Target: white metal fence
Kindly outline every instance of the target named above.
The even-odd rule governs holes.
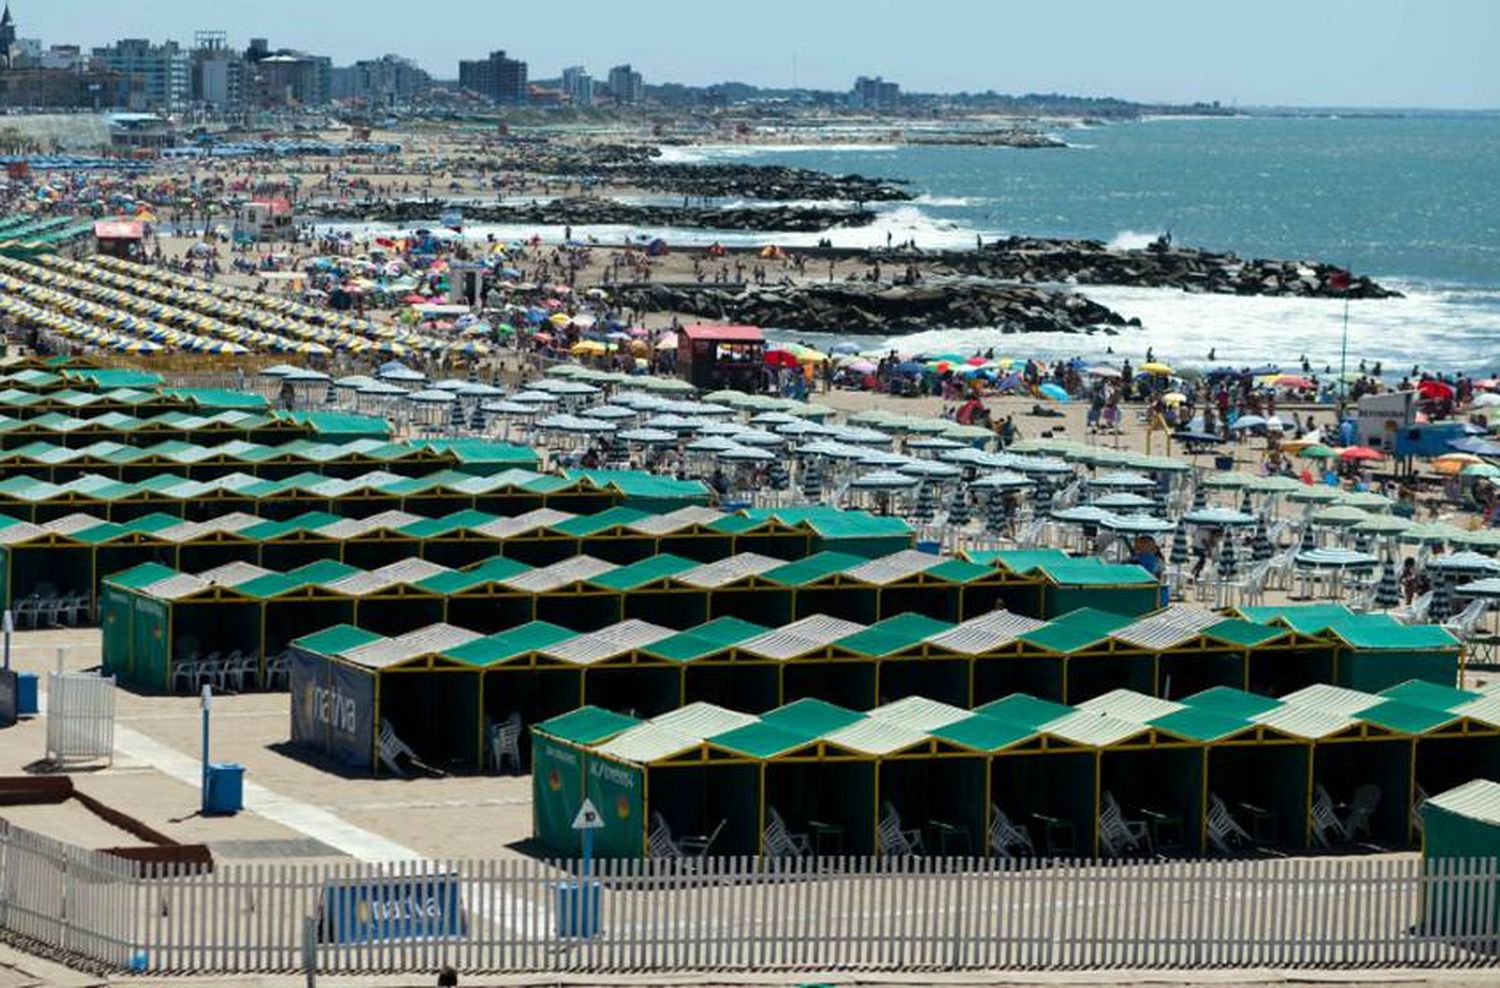
[[[99,759],[112,760],[114,741],[115,703],[115,681],[113,677],[103,677],[91,674],[54,672],[48,674],[46,724],[47,738],[47,757],[53,762],[82,761]]]
[[[72,848],[8,827],[0,838],[4,884],[0,929],[101,968],[166,973],[295,972],[310,958],[320,972],[360,973],[429,971],[448,963],[463,971],[894,970],[1288,967],[1491,966],[1500,954],[1496,860],[1421,862],[1412,857],[1112,863],[998,861],[983,859],[708,859],[691,868],[663,861],[608,861],[595,864],[600,925],[597,935],[579,938],[559,929],[559,890],[571,868],[527,859],[394,865],[221,864],[209,871],[182,866],[140,865]]]

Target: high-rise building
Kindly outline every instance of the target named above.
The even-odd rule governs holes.
[[[848,105],[853,108],[882,112],[891,112],[899,109],[900,97],[899,85],[893,82],[887,82],[881,76],[871,77],[860,76],[856,80],[848,98]]]
[[[4,8],[3,16],[0,16],[0,68],[7,69],[14,68],[17,54],[17,39],[15,23],[7,1]]]
[[[593,102],[593,79],[582,66],[575,66],[564,69],[562,73],[562,91],[575,107],[584,107],[591,106]]]
[[[637,105],[644,102],[644,84],[642,74],[633,70],[629,63],[611,68],[608,74],[608,87],[617,105]]]
[[[392,54],[387,54],[378,59],[364,60],[355,63],[351,66],[333,69],[330,97],[337,99],[360,99],[377,106],[388,107],[407,101],[431,88],[431,78],[427,72],[408,59]]]
[[[459,82],[461,87],[475,92],[496,103],[517,105],[526,103],[528,95],[527,78],[527,63],[506,57],[505,51],[492,51],[487,58],[461,61],[459,65]]]
[[[93,59],[109,71],[120,73],[129,79],[129,107],[141,110],[177,110],[186,105],[191,97],[192,60],[174,41],[167,41],[160,45],[153,45],[146,39],[123,39],[110,46],[93,48]]]
[[[226,35],[221,31],[198,31],[195,35],[192,59],[191,100],[196,104],[224,111],[241,109],[244,101],[245,60],[242,55],[228,47]]]

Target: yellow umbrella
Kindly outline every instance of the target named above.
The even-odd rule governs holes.
[[[1179,404],[1186,401],[1186,395],[1180,392],[1170,392],[1162,396],[1162,400],[1168,404]]]
[[[593,340],[582,340],[572,345],[569,352],[574,355],[582,355],[586,354],[595,355],[606,353],[606,348],[604,344]]]
[[[1171,367],[1161,362],[1149,362],[1142,365],[1140,369],[1148,373],[1159,375],[1169,375],[1173,372]]]

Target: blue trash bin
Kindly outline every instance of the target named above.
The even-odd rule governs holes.
[[[941,553],[941,542],[933,540],[921,540],[916,542],[915,547],[917,551],[930,554],[937,555]]]
[[[244,767],[236,763],[210,763],[208,767],[203,811],[207,815],[232,815],[238,813],[243,807],[243,779]]]
[[[17,708],[16,712],[18,716],[37,715],[39,711],[39,682],[38,675],[33,672],[17,672]]]
[[[600,929],[602,890],[602,884],[597,881],[588,882],[586,895],[582,894],[585,890],[583,885],[575,880],[557,884],[557,936],[564,938],[590,938],[596,936]],[[584,901],[585,897],[587,901],[586,909]]]

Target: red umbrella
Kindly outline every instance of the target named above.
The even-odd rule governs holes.
[[[975,355],[967,359],[965,363],[970,366],[982,366],[987,362],[984,357]]]
[[[798,368],[800,363],[796,355],[788,350],[772,349],[765,352],[765,361],[768,366],[777,367]]]
[[[1347,461],[1373,461],[1383,459],[1383,454],[1378,451],[1366,446],[1352,446],[1342,449],[1339,453],[1340,458]]]
[[[1418,392],[1424,398],[1438,400],[1451,399],[1455,393],[1451,386],[1442,382],[1434,380],[1427,380],[1419,383]]]

